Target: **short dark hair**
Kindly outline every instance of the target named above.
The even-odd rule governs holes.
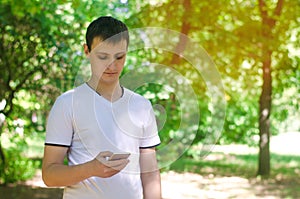
[[[127,47],[129,43],[129,38],[128,29],[126,25],[122,22],[121,21],[110,16],[103,16],[101,17],[100,17],[95,20],[88,26],[86,34],[86,41],[89,51],[91,51],[91,47],[93,40],[93,39],[99,37],[102,41],[106,40],[109,42],[115,43],[119,42],[124,39],[127,41]]]

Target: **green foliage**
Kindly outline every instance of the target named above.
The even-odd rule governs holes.
[[[28,146],[24,139],[25,138],[23,138],[17,134],[14,135],[9,138],[9,143],[5,143],[9,146],[5,149],[5,154],[6,160],[5,165],[1,164],[0,180],[0,184],[4,184],[17,182],[22,181],[29,179],[34,176],[35,172],[39,165],[39,163],[26,157],[25,151],[27,150]]]
[[[63,90],[71,88],[73,81],[68,79],[72,72],[68,69],[73,64],[70,64],[70,58],[75,57],[77,52],[68,46],[75,45],[77,35],[73,33],[74,29],[71,25],[70,15],[67,15],[66,7],[53,2],[21,1],[16,2],[8,1],[1,2],[0,13],[0,47],[1,51],[0,60],[0,68],[2,72],[0,80],[0,101],[5,105],[0,110],[0,114],[4,116],[6,121],[2,124],[6,128],[1,128],[0,137],[2,133],[14,133],[16,128],[24,129],[26,134],[33,131],[44,131],[44,127],[48,110],[58,94]],[[6,147],[4,153],[5,157],[1,157],[1,183],[5,183],[24,179],[29,177],[33,172],[33,162],[25,158],[22,153],[22,147],[24,143],[16,142],[21,145]],[[23,122],[22,126],[16,126],[14,123],[19,120]]]
[[[227,106],[226,119],[220,143],[228,143],[235,142],[256,145],[258,132],[258,102],[261,91],[262,79],[261,60],[263,59],[261,45],[266,44],[274,51],[272,58],[273,92],[272,123],[272,133],[276,134],[284,130],[281,124],[289,117],[296,114],[290,112],[297,112],[299,104],[299,92],[293,92],[295,97],[284,95],[290,89],[299,91],[298,74],[300,64],[296,54],[289,53],[299,48],[299,42],[296,38],[299,34],[299,25],[299,17],[300,9],[299,2],[290,0],[284,2],[282,13],[277,19],[274,37],[267,39],[262,37],[261,32],[262,21],[257,1],[212,1],[208,2],[191,0],[189,1],[166,1],[152,5],[144,5],[143,10],[138,16],[144,26],[151,26],[167,28],[179,31],[185,34],[205,48],[216,64],[221,74],[224,87],[226,91]],[[152,61],[170,65],[183,74],[195,74],[195,78],[190,78],[193,82],[193,88],[198,95],[201,113],[200,124],[197,137],[194,143],[201,142],[207,133],[209,128],[210,113],[208,103],[210,99],[205,96],[207,91],[199,75],[183,60],[176,67],[170,62],[172,55],[158,53],[151,57]],[[277,1],[266,1],[268,14],[272,17]]]

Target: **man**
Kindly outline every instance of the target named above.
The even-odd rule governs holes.
[[[84,51],[91,64],[92,75],[89,81],[74,89],[59,96],[51,110],[48,119],[42,171],[44,183],[48,186],[65,186],[64,199],[94,199],[156,199],[161,198],[161,188],[160,175],[157,165],[155,146],[160,144],[154,115],[150,102],[141,96],[121,86],[119,82],[119,77],[124,66],[129,42],[128,30],[125,24],[118,20],[111,17],[100,17],[91,23],[87,30]],[[130,153],[129,159],[125,156],[119,159],[109,160],[114,153]],[[63,164],[66,155],[68,159],[68,165]]]

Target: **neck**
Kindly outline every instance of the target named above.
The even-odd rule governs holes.
[[[98,81],[91,79],[87,82],[90,87],[91,87],[100,95],[110,101],[114,101],[118,99],[122,96],[123,92],[121,87],[119,83],[119,81],[112,83],[107,83],[96,80]]]

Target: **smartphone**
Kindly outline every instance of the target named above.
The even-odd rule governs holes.
[[[111,161],[113,160],[126,159],[130,156],[130,153],[114,153],[114,154],[110,156],[108,160]]]

